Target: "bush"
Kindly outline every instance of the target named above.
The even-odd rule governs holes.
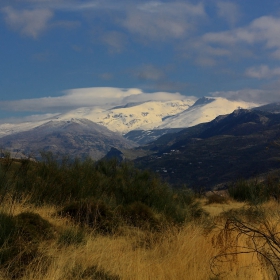
[[[264,183],[260,183],[256,180],[252,181],[249,181],[241,180],[229,187],[228,191],[230,196],[234,199],[238,201],[244,201],[248,202],[252,204],[257,204],[262,203],[270,199],[270,195],[269,191],[266,187]]]
[[[11,215],[4,213],[0,213],[0,247],[1,247],[5,244],[9,244],[13,237],[16,231],[16,223],[12,215]]]
[[[279,213],[278,218],[275,222],[275,213],[270,217],[265,209],[255,206],[241,212],[233,212],[229,215],[223,228],[216,237],[216,240],[213,239],[215,245],[220,247],[220,253],[213,258],[211,262],[211,271],[217,276],[221,275],[226,276],[222,266],[227,262],[237,261],[237,255],[248,254],[257,255],[258,259],[262,262],[263,267],[267,268],[270,275],[270,279],[280,279],[280,241],[278,228],[279,218]]]
[[[0,213],[0,265],[4,264],[16,254],[15,249],[14,247],[13,249],[13,245],[17,231],[16,222],[13,216],[10,215],[5,213]]]
[[[54,237],[53,232],[53,228],[51,224],[46,220],[42,218],[39,214],[30,212],[23,212],[18,215],[14,217],[14,218],[16,222],[18,231],[23,242],[31,243],[39,243],[40,241],[49,239],[53,237]]]
[[[131,226],[138,227],[144,229],[158,229],[161,223],[160,219],[159,219],[151,208],[140,202],[135,202],[125,207],[119,207],[116,212],[122,219],[127,224]]]
[[[75,222],[82,225],[86,225],[93,228],[98,232],[103,233],[112,233],[117,226],[115,222],[113,213],[112,212],[104,202],[100,201],[95,201],[94,199],[82,200],[84,201],[74,202],[70,203],[63,207],[58,213],[63,216],[69,217]]]
[[[4,193],[9,195],[18,200],[29,196],[29,202],[39,205],[45,203],[58,205],[60,206],[66,204],[64,213],[67,210],[74,220],[105,232],[113,230],[117,221],[112,220],[113,213],[115,209],[121,206],[126,207],[135,203],[140,203],[151,209],[173,223],[181,223],[204,214],[201,208],[195,201],[194,193],[189,190],[185,189],[174,190],[167,184],[161,181],[156,175],[149,172],[136,169],[132,164],[127,162],[121,163],[114,160],[95,162],[89,159],[83,161],[77,160],[71,161],[65,157],[60,160],[54,158],[51,154],[45,153],[42,162],[19,161],[15,162],[9,159],[8,164],[9,168],[5,165],[2,169],[3,176],[6,178],[4,190]],[[94,209],[98,203],[98,209]],[[78,213],[82,212],[85,216]]]
[[[1,213],[0,218],[0,247],[0,263],[6,270],[8,277],[16,279],[20,278],[23,274],[27,266],[31,264],[38,255],[39,242],[53,237],[52,227],[50,223],[37,214],[29,212],[24,212],[16,216],[13,216]]]

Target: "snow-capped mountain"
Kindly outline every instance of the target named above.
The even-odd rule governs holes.
[[[201,123],[210,121],[219,115],[227,114],[239,108],[249,108],[259,106],[258,104],[241,101],[231,101],[224,98],[214,97],[204,97],[199,99],[192,97],[187,97],[182,100],[162,101],[147,101],[143,102],[129,103],[123,106],[116,106],[110,109],[106,108],[90,107],[85,107],[73,110],[66,113],[56,115],[56,116],[35,122],[26,122],[14,124],[10,123],[0,124],[0,138],[9,135],[29,130],[44,124],[52,120],[59,121],[68,121],[72,119],[87,119],[102,126],[107,128],[112,131],[124,134],[134,130],[146,130],[189,127]]]
[[[239,108],[245,109],[255,107],[260,104],[250,103],[242,101],[231,101],[224,98],[216,97],[202,97],[204,98],[197,99],[191,98],[183,100],[163,101],[151,101],[127,104],[124,106],[118,106],[110,109],[94,108],[80,108],[58,116],[57,120],[67,120],[73,118],[85,118],[104,126],[113,131],[122,133],[123,134],[133,130],[144,130],[170,128],[176,128],[193,126],[197,124],[210,121],[219,115],[227,114]]]
[[[13,123],[8,123],[0,124],[0,138],[5,136],[29,130],[41,125],[45,123],[50,120],[42,120],[44,121],[31,122]]]
[[[106,127],[110,130],[123,134],[136,129],[152,129],[160,125],[164,118],[175,115],[187,109],[195,103],[196,98],[190,97],[183,100],[163,101],[152,101],[129,103],[122,106],[116,106],[110,109],[97,107],[82,107],[62,114],[58,114],[54,117],[49,118],[35,122],[24,122],[15,124],[9,123],[0,124],[0,138],[12,134],[29,130],[52,120],[58,120],[65,121],[73,119],[86,119]]]
[[[237,109],[246,109],[256,107],[260,104],[246,102],[242,101],[234,101],[228,100],[224,98],[218,97],[204,97],[199,99],[191,106],[187,109],[180,113],[165,119],[162,122],[157,128],[159,129],[170,128],[177,128],[190,127],[202,123],[208,122],[212,120],[218,116],[228,114],[232,112]]]
[[[138,103],[127,104],[124,106],[119,106],[106,110],[99,108],[82,108],[68,112],[68,113],[58,116],[57,119],[62,120],[66,120],[70,118],[85,118],[104,126],[113,131],[123,133],[123,134],[136,129],[153,129],[161,124],[164,119],[178,114],[186,110],[197,101],[193,98],[188,99],[169,101],[150,101]]]

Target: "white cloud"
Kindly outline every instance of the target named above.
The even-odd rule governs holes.
[[[240,13],[238,5],[236,3],[224,1],[218,1],[217,3],[217,7],[218,11],[217,12],[218,16],[222,18],[230,24],[230,26],[234,26],[238,20],[240,16]]]
[[[47,97],[31,99],[26,99],[11,101],[0,101],[0,109],[8,111],[29,112],[61,112],[82,107],[108,107],[119,105],[123,105],[130,102],[153,100],[167,100],[182,99],[187,98],[177,93],[176,94],[163,92],[149,93],[143,93],[141,89],[133,88],[125,89],[121,88],[98,87],[94,88],[84,88],[67,90],[64,95],[57,97]]]
[[[16,117],[4,118],[0,119],[0,124],[14,123],[18,123],[35,122],[39,122],[45,120],[52,119],[59,115],[58,113],[50,114],[52,113],[49,113],[45,114],[39,114],[27,116],[21,117]]]
[[[151,1],[146,3],[138,5],[138,9],[147,12],[154,14],[162,13],[163,14],[170,15],[174,16],[175,14],[179,14],[179,16],[187,14],[192,17],[199,16],[204,16],[205,14],[204,7],[202,3],[197,4],[195,5],[190,3],[184,2],[172,2],[166,3],[159,1]]]
[[[280,100],[280,91],[276,89],[277,90],[274,90],[252,89],[248,88],[249,89],[245,89],[234,91],[222,91],[212,92],[209,94],[215,97],[222,97],[226,98],[230,100],[236,100],[236,101],[240,100],[248,102],[258,103],[261,104],[265,104],[275,102],[279,102]]]
[[[220,32],[209,32],[199,37],[194,37],[179,46],[178,49],[182,57],[193,60],[196,64],[206,67],[213,67],[219,64],[231,63],[247,59],[263,58],[270,59],[280,59],[280,17],[268,16],[264,16],[254,20],[246,26]]]
[[[49,9],[44,9],[22,10],[19,11],[10,6],[0,9],[4,15],[4,19],[7,25],[16,31],[19,31],[23,35],[29,36],[35,38],[43,31],[46,29],[48,21],[53,17],[53,12]]]
[[[69,0],[19,0],[17,4],[20,4],[20,2],[24,2],[25,6],[28,2],[30,7],[31,6],[37,8],[47,8],[55,10],[77,11],[81,11],[85,10],[94,9],[99,6],[99,1],[93,1],[95,0],[89,1]]]
[[[186,96],[182,95],[179,93],[158,92],[157,92],[153,93],[144,93],[137,95],[133,95],[126,97],[123,99],[123,103],[135,102],[154,101],[166,101],[177,100],[192,99],[196,100],[198,98],[191,96]]]
[[[271,69],[266,65],[262,65],[255,67],[251,67],[246,70],[245,75],[252,78],[265,79],[267,79],[272,78],[276,76],[280,76],[280,70],[279,66],[278,68]]]
[[[183,2],[170,2],[166,3],[157,1],[152,1],[139,5],[136,7],[128,6],[126,13],[126,18],[120,23],[132,33],[140,35],[145,38],[156,40],[164,40],[172,38],[182,38],[192,30],[197,23],[198,19],[205,16],[204,7],[202,3],[195,5]]]
[[[125,97],[130,95],[139,94],[142,92],[138,89],[124,89],[104,87],[100,88],[85,88],[73,89],[65,91],[64,95],[56,97],[47,97],[30,99],[26,99],[11,101],[0,101],[0,108],[4,110],[16,111],[45,112],[51,111],[52,112],[58,112],[62,110],[66,110],[70,108],[75,108],[91,106],[103,106],[111,104],[116,104]]]
[[[34,0],[29,1],[24,1],[26,10],[17,10],[11,6],[1,9],[5,16],[5,20],[8,25],[25,35],[36,38],[42,31],[46,29],[48,21],[51,19],[56,11],[71,12],[81,13],[84,18],[92,24],[94,18],[103,22],[104,18],[114,24],[123,28],[136,35],[137,39],[159,40],[180,39],[184,38],[200,24],[202,18],[207,18],[203,1],[193,5],[190,1],[172,1],[168,2],[164,1],[131,1],[121,0],[117,3],[111,0],[98,1],[48,0],[50,1]],[[108,45],[110,49],[120,53],[125,43],[124,35],[116,32],[110,32],[105,34],[100,39]],[[64,27],[75,27],[80,23],[74,22],[61,21],[55,24]],[[22,7],[19,2],[14,7]]]
[[[263,16],[251,22],[248,26],[241,28],[237,28],[229,31],[219,32],[213,32],[205,34],[202,38],[201,43],[218,45],[220,44],[231,49],[231,53],[236,49],[236,45],[239,44],[239,48],[241,48],[242,44],[249,45],[255,45],[260,43],[264,49],[272,51],[272,54],[280,59],[280,18],[276,17],[268,16]]]

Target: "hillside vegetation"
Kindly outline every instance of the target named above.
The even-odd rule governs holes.
[[[272,202],[271,197],[275,197],[278,184],[276,177],[262,182],[239,182],[232,186],[230,192],[238,202],[229,197],[214,192],[201,199],[189,189],[174,190],[152,173],[138,170],[128,163],[119,163],[115,160],[95,162],[89,159],[82,162],[78,160],[70,161],[66,158],[58,160],[50,154],[43,154],[43,162],[34,162],[27,160],[13,160],[8,155],[0,162],[0,279],[101,279],[105,280],[120,279],[274,279],[279,279],[279,247],[278,228],[280,208],[277,201]],[[262,196],[263,190],[269,184],[273,185],[272,191]],[[264,199],[255,199],[256,195]]]
[[[265,175],[272,170],[279,170],[279,142],[280,114],[272,113],[265,111],[257,110],[249,110],[239,109],[228,115],[218,116],[215,120],[184,129],[177,133],[167,134],[152,142],[140,148],[146,151],[146,156],[139,156],[134,161],[136,166],[140,168],[148,168],[156,172],[163,178],[172,184],[186,184],[193,188],[206,188],[209,190],[218,184],[222,186],[229,185],[231,181],[243,178],[249,179],[261,175]]]

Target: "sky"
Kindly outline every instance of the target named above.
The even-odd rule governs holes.
[[[159,1],[117,0],[83,1],[75,0],[0,0],[0,118],[20,117],[33,114],[52,114],[77,107],[107,104],[126,100],[129,95],[136,97],[131,101],[191,96],[218,96],[236,100],[243,100],[252,102],[267,103],[280,100],[280,0],[245,0],[225,1],[221,0],[183,1],[165,0]]]

